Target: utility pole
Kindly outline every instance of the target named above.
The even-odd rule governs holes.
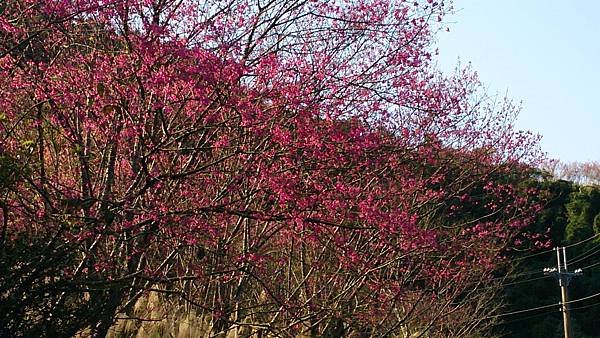
[[[550,275],[554,277],[558,280],[561,291],[561,310],[563,315],[564,337],[567,338],[573,338],[572,328],[571,327],[569,299],[568,294],[568,287],[573,277],[582,275],[582,269],[577,269],[573,272],[568,272],[567,266],[566,251],[566,247],[558,248],[555,248],[557,255],[557,264],[558,268],[545,268],[543,272],[547,275]]]

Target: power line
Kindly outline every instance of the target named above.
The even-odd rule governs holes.
[[[558,307],[560,312],[561,303],[554,303],[556,304],[551,304],[530,308],[515,311],[504,313],[488,316],[478,318],[473,320],[474,321],[481,320],[490,319],[508,316],[518,314],[530,312],[538,310],[545,309],[553,307]],[[565,302],[564,304],[571,304],[575,303],[594,298],[600,296],[600,292],[588,296]],[[600,303],[596,303],[595,305],[600,304]],[[589,305],[585,307],[590,307]]]
[[[495,285],[485,286],[477,288],[472,290],[473,292],[478,291],[482,291],[490,289],[495,289],[495,288],[499,289],[506,286],[521,284],[534,281],[548,278],[548,276],[540,276],[542,277],[538,277],[520,281],[514,282]],[[468,298],[458,302],[453,302],[452,305],[459,306],[466,304],[470,302],[470,298],[469,300]],[[484,282],[479,282],[482,283]]]
[[[505,283],[502,283],[495,285],[486,286],[479,288],[483,290],[496,288],[500,288],[508,286],[521,284],[530,282],[534,281],[548,278],[548,276],[543,275],[545,276],[536,277],[518,281]],[[486,281],[482,281],[479,283],[483,283]]]
[[[545,254],[550,253],[554,251],[554,249],[550,249],[536,253],[512,259],[514,260],[512,261],[518,261],[530,258],[539,256]],[[574,243],[564,246],[566,248],[571,248],[582,244],[590,241],[600,236],[600,233],[599,233],[592,236],[575,243]]]
[[[593,248],[580,255],[575,257],[569,264],[570,265],[578,263],[592,256],[598,252],[600,252],[600,244],[596,244]],[[515,279],[521,277],[534,275],[538,273],[543,273],[543,270],[531,270],[512,275],[508,275],[500,277],[491,278],[489,281],[501,280],[506,278]],[[569,245],[568,245],[563,248],[571,248],[588,242],[600,236],[600,233],[599,233],[585,239]],[[555,249],[552,249],[517,258],[512,261],[517,261],[529,258],[535,257],[555,251]],[[504,286],[523,283],[536,280],[542,279],[545,277],[535,277],[527,280],[502,284]],[[586,269],[600,264],[600,262],[587,266],[581,269]]]
[[[575,257],[569,264],[575,264],[589,257],[597,252],[600,252],[600,244],[598,244],[583,254]],[[489,280],[491,281],[496,280],[500,280],[506,278],[516,278],[524,276],[528,276],[543,272],[542,270],[530,270],[510,276],[497,277]],[[550,253],[555,251],[555,249],[551,249],[529,255],[516,258],[512,260],[513,262],[539,256],[545,254]],[[600,236],[600,233],[599,233],[585,239],[569,245],[563,247],[566,249],[574,247],[588,242]]]
[[[512,280],[516,279],[520,277],[529,276],[544,272],[541,270],[534,271],[512,275],[507,275],[503,276],[479,280],[467,283],[466,286],[474,286],[479,284],[495,282],[499,281],[502,283],[495,285],[491,285],[480,288],[483,289],[489,289],[497,287],[501,287],[515,284],[519,284],[535,280],[539,280],[540,279],[548,277],[546,276],[536,277],[520,281],[514,282],[509,282],[505,283],[502,281],[508,280]]]
[[[541,316],[545,316],[551,314],[557,313],[561,310],[553,310],[555,311],[551,311],[543,312],[523,317],[521,317],[508,321],[503,321],[502,324],[504,325],[531,319],[536,318]],[[595,307],[600,305],[600,302],[596,302],[596,303],[583,306],[575,307],[570,308],[571,311],[580,310]],[[506,336],[506,334],[505,334],[501,336]],[[584,299],[579,299],[582,300]],[[511,333],[506,333],[509,334]]]
[[[523,272],[512,275],[506,275],[498,277],[491,278],[476,282],[471,283],[474,284],[482,282],[491,282],[499,280],[510,279],[515,279],[521,277],[534,275],[539,273],[543,273],[543,269],[536,269]],[[554,252],[556,249],[551,249],[512,259],[513,262],[535,257]],[[599,237],[600,233],[599,233],[585,239],[569,245],[563,247],[567,248],[571,248],[583,244],[592,240]],[[568,264],[571,264],[577,263],[584,259],[580,259],[581,255],[574,258],[575,259]],[[587,252],[592,250],[597,247],[600,252],[600,243],[596,246]],[[531,280],[543,279],[541,277],[539,278],[532,278]],[[510,285],[514,283],[509,283],[506,285]]]
[[[594,298],[598,296],[600,296],[600,292],[593,294],[589,296],[584,297],[574,300],[568,302],[566,303],[573,304],[571,303],[579,302],[585,300]]]
[[[521,284],[534,281],[537,280],[545,279],[549,276],[542,276],[540,277],[532,278],[520,281],[507,283],[499,285],[501,287],[514,285]]]
[[[548,249],[550,250],[547,250],[532,254],[524,256],[518,257],[519,258],[514,258],[513,261],[518,261],[530,258],[535,257],[549,253],[550,253],[554,250],[552,249]]]
[[[600,265],[600,262],[596,262],[596,263],[583,267],[580,269],[585,270],[595,266]]]
[[[538,310],[545,309],[552,307],[558,307],[561,305],[557,304],[549,304],[547,305],[539,306],[537,307],[520,310],[494,315],[483,317],[478,319],[478,320],[491,319],[495,318],[508,316],[518,314],[530,312]]]
[[[506,275],[501,277],[497,277],[486,280],[488,281],[494,281],[508,279],[515,279],[521,277],[534,275],[539,273],[543,273],[543,270],[539,269],[535,269],[537,270],[532,270],[525,272],[515,274],[511,275]]]
[[[598,252],[600,252],[600,244],[598,244],[592,248],[584,253],[574,258],[569,264],[575,264],[584,260]]]
[[[502,276],[485,279],[477,281],[471,282],[470,285],[475,285],[475,284],[491,282],[497,281],[512,280],[522,277],[531,276],[537,274],[543,274],[543,269],[539,268],[541,269],[532,270],[520,273],[514,274],[509,274]],[[506,286],[510,285],[523,283],[536,280],[538,280],[548,277],[546,276],[542,276],[538,277],[535,277],[520,281],[515,282],[501,283],[496,286],[499,286]],[[495,286],[488,286],[487,288],[491,288]]]
[[[514,274],[509,274],[502,276],[471,282],[470,285],[497,281],[512,280],[522,277],[531,276],[537,274],[544,273],[543,269],[537,269]],[[486,289],[497,288],[526,283],[547,278],[549,276],[540,276],[518,281],[506,282],[508,283],[501,282],[500,284],[487,286],[480,288],[484,290]],[[600,244],[598,244],[584,254],[577,257],[568,264],[570,265],[575,264],[591,256],[597,252],[600,252]],[[597,234],[588,238],[564,247],[573,247],[587,242],[600,236],[600,234]],[[553,249],[518,258],[516,260],[529,258],[555,251],[555,249]],[[600,262],[580,268],[585,270],[597,265],[600,265]]]
[[[516,322],[518,322],[529,319],[542,316],[551,314],[559,312],[560,311],[555,310],[553,311],[551,311],[539,313],[536,314],[523,317],[522,317],[508,321],[503,321],[502,324],[510,324]]]
[[[598,233],[588,238],[572,244],[563,247],[567,248],[570,248],[587,242],[599,237],[600,235],[600,233]]]
[[[490,283],[496,281],[513,280],[520,277],[526,276],[530,276],[536,274],[542,274],[543,270],[533,270],[529,272],[512,275],[506,275],[504,276],[485,279],[475,280],[476,281],[465,282],[464,287],[473,286],[480,284]],[[479,289],[488,289],[495,288],[524,283],[544,279],[549,276],[541,276],[518,281],[512,282],[501,282],[501,283],[478,288]],[[425,279],[415,279],[410,281],[413,282]]]
[[[600,302],[599,302],[592,304],[583,306],[575,307],[571,308],[571,310],[577,310],[589,308],[600,305]]]
[[[508,279],[515,279],[520,277],[529,276],[541,273],[543,273],[543,269],[539,268],[537,269],[531,270],[518,273],[514,274],[507,274],[503,276],[491,278],[483,281],[492,281]]]

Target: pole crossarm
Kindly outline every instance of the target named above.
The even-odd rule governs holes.
[[[559,286],[569,286],[571,281],[574,277],[583,275],[583,270],[581,269],[577,269],[572,272],[558,272],[557,268],[546,268],[543,270],[545,275],[553,277],[559,281]]]

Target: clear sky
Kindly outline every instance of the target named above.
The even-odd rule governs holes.
[[[471,63],[490,93],[507,94],[516,101],[522,101],[523,108],[516,124],[519,129],[526,129],[542,135],[542,149],[552,158],[557,158],[564,162],[600,160],[600,0],[454,0],[456,13],[445,18],[450,31],[438,33],[439,65],[444,72],[454,70],[459,58],[462,64]]]

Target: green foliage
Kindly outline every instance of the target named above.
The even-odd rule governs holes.
[[[593,227],[594,231],[595,234],[600,233],[600,213],[594,217]]]
[[[48,243],[40,238],[24,237],[18,237],[5,242],[0,253],[0,313],[4,313],[0,320],[0,337],[8,334],[12,336],[35,337],[67,336],[76,332],[79,326],[74,323],[82,319],[75,316],[80,314],[76,305],[77,299],[67,293],[61,306],[55,306],[63,293],[69,289],[69,282],[63,277],[64,269],[72,263],[71,249],[52,241]]]
[[[541,198],[545,199],[544,206],[535,223],[532,230],[539,233],[543,233],[546,229],[550,229],[552,242],[556,245],[563,243],[565,231],[568,221],[566,206],[570,199],[570,197],[575,188],[572,182],[561,180],[554,181],[550,180],[545,180],[537,183],[540,190]]]
[[[1,191],[10,187],[15,183],[18,177],[19,169],[17,164],[15,160],[10,157],[4,155],[0,155],[0,191]]]
[[[579,190],[571,194],[570,201],[566,206],[568,214],[568,223],[566,227],[566,240],[569,242],[575,242],[583,240],[590,237],[594,234],[594,225],[596,217],[600,212],[600,188],[595,186],[584,186],[579,188]]]

